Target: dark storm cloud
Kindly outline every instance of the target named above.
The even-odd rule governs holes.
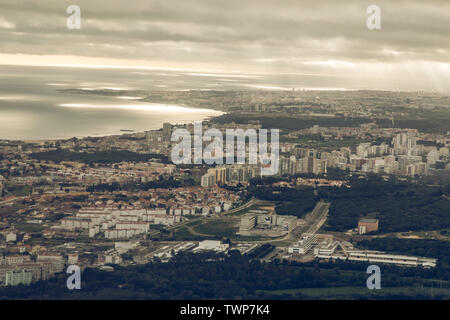
[[[66,55],[114,58],[132,60],[155,60],[188,65],[201,62],[213,64],[219,69],[245,69],[249,71],[281,73],[322,73],[351,76],[345,73],[356,66],[397,66],[398,70],[394,71],[389,67],[390,72],[400,72],[402,66],[408,65],[407,70],[418,63],[417,72],[424,72],[422,63],[433,63],[432,67],[443,72],[442,78],[449,81],[448,68],[440,65],[450,63],[450,1],[356,1],[317,1],[209,0],[165,0],[161,1],[143,0],[17,0],[0,3],[0,54]],[[65,26],[67,15],[65,11],[70,4],[80,5],[82,12],[82,30],[67,30]],[[382,29],[370,31],[366,26],[366,8],[373,3],[381,8]]]

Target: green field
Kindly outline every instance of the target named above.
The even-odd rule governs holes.
[[[329,151],[341,148],[342,147],[349,147],[353,150],[355,150],[357,145],[364,142],[368,142],[365,140],[358,139],[351,137],[346,137],[341,140],[337,140],[333,139],[326,140],[314,137],[308,136],[300,136],[297,138],[291,138],[280,136],[280,142],[286,142],[295,143],[303,147],[314,148],[326,151]]]
[[[247,213],[252,210],[268,210],[262,208],[266,207],[275,205],[274,204],[273,202],[267,201],[258,200],[258,202],[254,204],[249,207],[230,214],[230,216],[238,216],[243,215]]]
[[[41,232],[44,228],[44,227],[38,224],[24,223],[19,223],[21,224],[17,224],[16,227],[19,231],[24,232]]]
[[[240,236],[235,234],[238,230],[239,219],[220,218],[216,219],[210,219],[192,222],[173,231],[171,238],[176,241],[199,241],[209,239],[223,240],[223,239],[227,238],[233,241],[259,241],[269,239],[264,237],[254,236]]]
[[[202,240],[209,239],[217,239],[230,238],[234,236],[238,228],[234,226],[233,220],[226,221],[222,219],[212,219],[204,221],[195,221],[177,229],[172,235],[173,238],[178,241]]]
[[[26,196],[30,195],[32,190],[31,186],[27,185],[22,186],[20,185],[16,185],[8,188],[8,192],[14,195],[19,197]]]
[[[194,227],[195,231],[202,234],[213,235],[219,237],[225,237],[229,238],[233,237],[238,230],[238,227],[234,225],[236,225],[235,220],[210,220],[206,222],[198,225]]]
[[[171,236],[171,240],[178,241],[196,241],[208,239],[215,239],[215,237],[208,237],[196,235],[191,233],[187,227],[183,226],[175,231]]]
[[[358,286],[360,287],[339,287],[317,288],[305,288],[281,290],[265,290],[262,292],[276,295],[295,294],[300,293],[308,296],[312,298],[337,298],[350,295],[363,295],[370,299],[375,299],[380,296],[388,294],[398,294],[406,297],[411,296],[423,295],[431,297],[436,296],[445,296],[450,297],[450,289],[446,288],[414,287],[388,287],[377,290],[370,290],[365,287]]]

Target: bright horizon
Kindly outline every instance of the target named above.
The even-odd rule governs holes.
[[[404,91],[447,91],[450,86],[450,30],[447,13],[450,9],[449,1],[436,0],[425,3],[418,1],[378,1],[382,28],[370,31],[366,25],[368,3],[352,0],[339,2],[321,1],[314,3],[307,1],[249,1],[244,4],[238,1],[217,2],[198,0],[187,3],[177,1],[133,0],[124,5],[123,1],[117,0],[91,2],[86,0],[76,1],[81,10],[81,27],[77,30],[69,30],[66,26],[70,1],[42,0],[31,0],[26,3],[2,3],[0,13],[0,65],[128,69],[177,71],[201,73],[232,78],[236,76],[274,78],[265,89],[285,88],[282,82],[300,83],[302,88],[323,88],[310,79],[324,79],[327,87],[347,89]],[[291,82],[284,77],[293,77]]]

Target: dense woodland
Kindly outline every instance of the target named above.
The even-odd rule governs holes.
[[[272,115],[249,115],[228,113],[213,119],[212,122],[223,124],[233,122],[240,124],[246,124],[250,121],[260,121],[263,128],[271,128],[291,130],[299,130],[309,128],[315,125],[323,127],[356,127],[362,124],[367,123],[374,122],[374,119],[361,117],[359,118],[348,118],[343,115],[329,118],[323,117],[310,117],[298,115],[299,118],[282,116],[275,117]],[[416,129],[422,132],[445,134],[448,130],[448,124],[450,120],[450,112],[445,109],[433,112],[429,110],[420,110],[414,109],[414,113],[399,119],[395,119],[395,128],[409,128]],[[386,117],[383,119],[375,119],[376,124],[380,127],[385,128],[393,128],[392,119]]]
[[[250,194],[259,199],[273,201],[277,202],[275,209],[277,214],[298,216],[300,218],[312,210],[317,202],[317,198],[314,194],[313,188],[306,188],[294,189],[285,187],[281,188],[275,188],[264,186],[252,186],[247,189]]]
[[[32,153],[31,157],[38,160],[51,161],[58,163],[62,161],[80,161],[89,164],[99,163],[104,164],[119,163],[123,161],[137,162],[146,161],[153,159],[158,159],[164,162],[168,162],[168,157],[160,154],[144,154],[127,151],[111,151],[81,152],[74,152],[58,149],[58,150],[42,152]]]
[[[360,217],[368,216],[379,219],[379,233],[430,230],[450,229],[450,200],[444,196],[449,194],[449,185],[444,187],[438,186],[428,186],[420,184],[402,183],[391,181],[384,181],[378,177],[372,176],[367,179],[356,179],[351,182],[351,188],[319,188],[319,196],[331,202],[329,217],[327,221],[326,230],[343,231],[356,227],[357,221]]]
[[[122,185],[116,182],[111,183],[99,184],[86,187],[86,191],[91,192],[102,192],[125,191],[148,190],[153,189],[162,188],[166,189],[184,187],[193,186],[197,183],[191,178],[180,180],[175,180],[171,175],[165,180],[161,175],[159,180],[155,180],[142,183],[130,183]]]
[[[223,124],[234,122],[240,124],[246,124],[250,121],[260,121],[262,127],[272,129],[272,128],[294,130],[299,130],[309,128],[315,125],[326,127],[356,127],[362,124],[372,122],[368,119],[359,118],[357,119],[340,117],[330,118],[321,117],[317,118],[304,118],[264,116],[253,116],[230,114],[225,114],[223,115],[212,119],[212,122]]]
[[[287,188],[271,187],[269,181],[253,181],[254,185],[248,188],[249,193],[259,199],[273,201],[277,203],[276,209],[277,213],[295,215],[300,217],[311,211],[315,203],[321,199],[331,202],[330,210],[325,229],[332,231],[345,231],[356,227],[358,220],[362,217],[370,217],[379,219],[379,233],[430,230],[446,230],[450,228],[450,201],[448,197],[450,193],[450,184],[439,186],[428,186],[421,183],[398,182],[393,179],[386,181],[376,176],[370,176],[366,178],[353,178],[349,180],[350,188],[326,187],[305,187],[293,189]],[[317,190],[317,196],[313,191]]]
[[[394,293],[390,288],[430,286],[432,279],[421,279],[423,274],[428,274],[428,270],[408,268],[382,267],[384,291],[374,292],[366,289],[367,263],[323,263],[313,262],[302,265],[273,263],[262,263],[257,259],[247,256],[242,256],[234,250],[229,255],[209,253],[198,254],[184,253],[177,255],[168,263],[155,262],[144,265],[125,267],[114,266],[115,272],[86,269],[82,272],[82,289],[69,291],[66,286],[67,274],[63,273],[48,281],[41,281],[28,287],[24,286],[0,288],[0,298],[7,299],[29,298],[33,299],[223,299],[306,299],[310,297],[300,291],[304,288],[322,288],[353,287],[356,292],[349,293],[338,298],[380,299],[387,298],[430,298],[429,293]],[[440,293],[432,297],[436,299],[448,299],[448,294]],[[322,295],[313,298],[329,297],[325,291]],[[448,285],[445,280],[443,287]]]

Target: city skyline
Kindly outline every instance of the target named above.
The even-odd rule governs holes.
[[[146,311],[162,311],[169,319],[191,316],[221,318],[249,315],[274,318],[282,311],[274,301],[287,300],[297,313],[305,308],[299,300],[450,300],[450,23],[450,0],[412,1],[250,0],[108,0],[18,0],[0,3],[0,300],[147,300]]]

